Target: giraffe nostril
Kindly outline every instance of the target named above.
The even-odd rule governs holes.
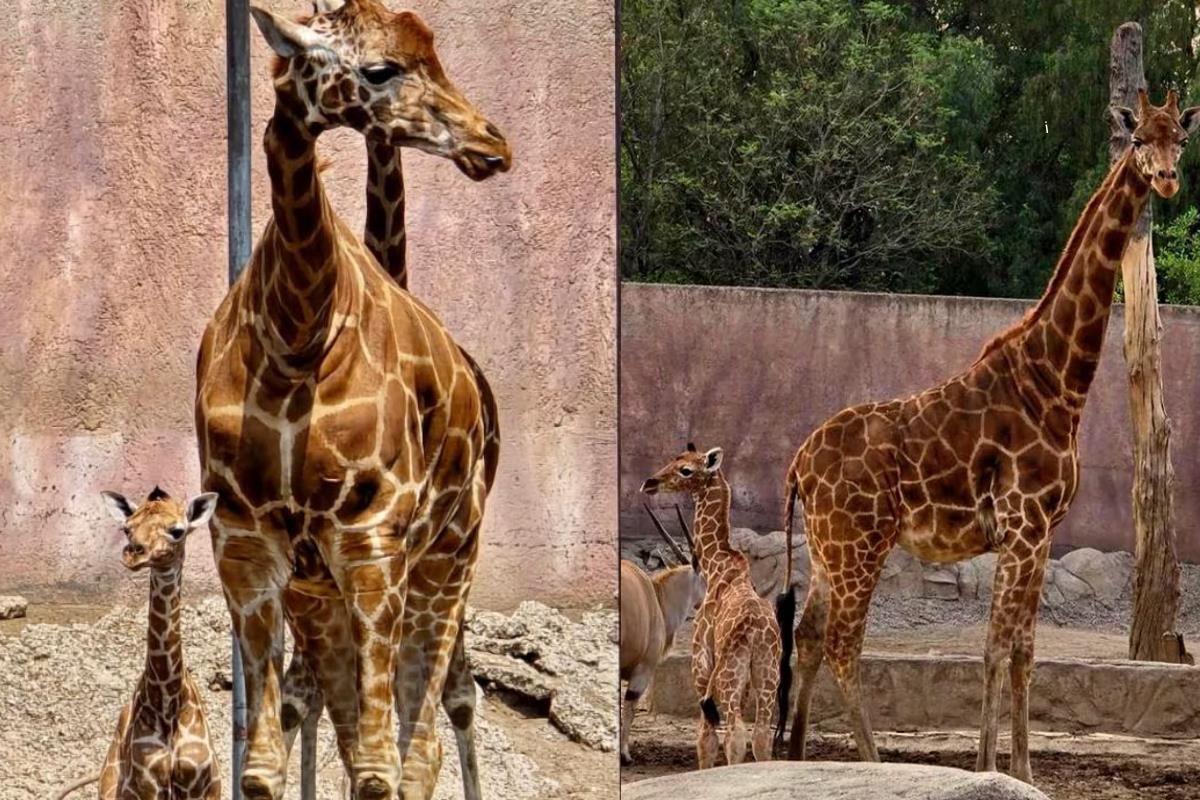
[[[491,136],[499,140],[503,141],[504,137],[498,128],[492,123],[488,122],[485,127],[486,132]]]

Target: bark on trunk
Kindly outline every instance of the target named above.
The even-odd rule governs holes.
[[[1135,579],[1129,650],[1130,659],[1179,662],[1186,658],[1181,639],[1175,632],[1180,576],[1172,511],[1173,470],[1170,455],[1170,423],[1164,407],[1161,371],[1161,323],[1158,308],[1151,225],[1151,208],[1148,204],[1121,262],[1125,297],[1125,327],[1124,350],[1128,370],[1135,464],[1132,504],[1136,538]],[[1110,103],[1137,109],[1137,90],[1145,86],[1142,56],[1142,30],[1137,23],[1126,23],[1118,28],[1111,43],[1110,74]],[[1128,134],[1114,117],[1111,122],[1110,156],[1115,161],[1128,147]]]

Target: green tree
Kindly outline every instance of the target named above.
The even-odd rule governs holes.
[[[989,50],[974,40],[907,31],[903,12],[880,1],[860,5],[844,0],[752,0],[723,5],[708,3],[667,4],[634,0],[622,8],[622,266],[625,277],[649,280],[929,292],[939,288],[939,264],[979,261],[987,255],[994,198],[977,160],[979,130],[973,121],[989,103],[988,86],[994,79]]]

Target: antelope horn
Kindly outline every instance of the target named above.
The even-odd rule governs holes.
[[[689,548],[692,554],[691,561],[694,567],[698,569],[698,558],[692,534],[686,522],[680,506],[677,503],[675,507],[678,520]]]
[[[648,503],[643,500],[643,506],[651,517],[658,532],[681,563],[687,563],[689,559],[676,542],[670,536]]]

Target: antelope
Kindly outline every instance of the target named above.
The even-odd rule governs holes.
[[[638,701],[649,686],[659,663],[672,646],[676,632],[690,613],[698,606],[705,593],[705,582],[699,570],[690,534],[679,510],[680,523],[692,554],[689,558],[667,532],[650,508],[646,507],[659,533],[681,563],[659,571],[651,576],[631,561],[620,560],[620,680],[627,682],[621,717],[620,744],[621,763],[626,766],[632,762],[628,742],[630,729]]]

